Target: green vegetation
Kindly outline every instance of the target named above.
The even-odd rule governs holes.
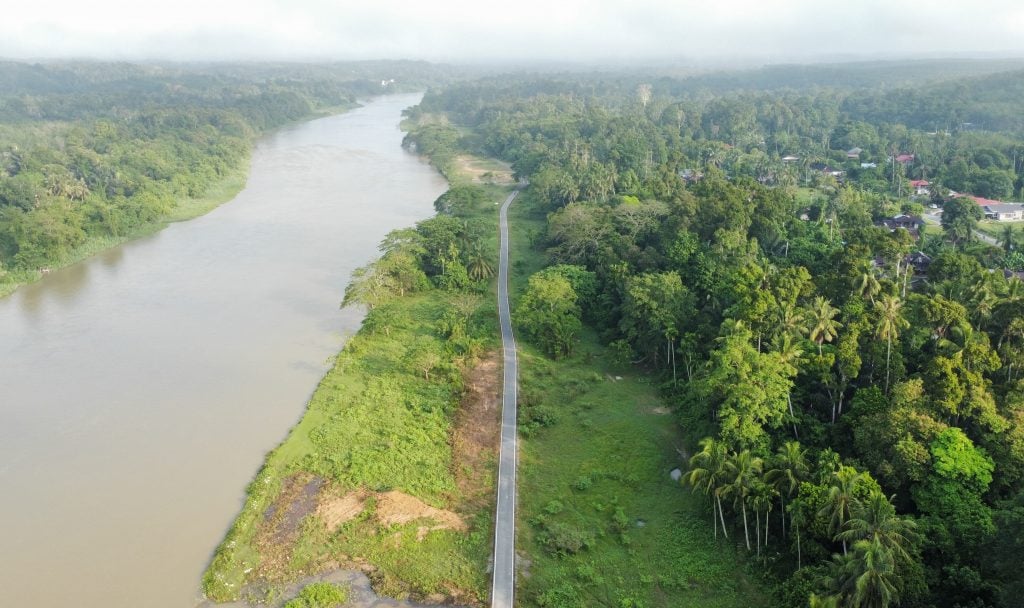
[[[776,81],[803,84],[758,88],[713,76],[673,79],[638,75],[506,77],[463,83],[430,92],[415,113],[437,127],[431,144],[449,153],[461,145],[504,160],[531,185],[515,207],[515,285],[523,336],[553,361],[525,347],[522,375],[523,484],[520,549],[533,561],[519,597],[529,606],[747,604],[753,588],[770,587],[772,606],[1013,606],[1020,587],[1015,565],[1023,545],[1016,531],[1024,488],[1023,282],[1000,271],[1024,266],[1009,234],[999,249],[974,238],[979,208],[948,189],[989,197],[1019,196],[1024,180],[1024,132],[1019,123],[1020,71],[949,83],[916,83],[914,88],[818,86],[836,73],[814,69],[776,68]],[[925,203],[946,207],[942,233],[889,230],[881,221],[902,212],[919,213]],[[668,446],[692,455],[683,479],[693,492],[688,498],[656,484],[675,458]],[[651,537],[634,523],[649,513],[659,527],[673,514],[678,520]],[[644,406],[676,412],[679,428],[661,427]],[[585,296],[557,267],[594,281]],[[910,177],[931,180],[931,195],[911,195]],[[706,570],[690,570],[693,554]]]
[[[333,584],[320,582],[305,586],[297,597],[285,603],[283,608],[339,608],[348,600],[348,593],[346,589]]]
[[[356,96],[380,93],[379,75],[408,76],[399,89],[409,90],[445,78],[444,70],[402,62],[280,67],[254,65],[164,68],[126,64],[58,63],[40,65],[0,62],[0,185],[0,297],[55,267],[67,265],[114,245],[160,229],[169,222],[192,218],[231,198],[245,184],[246,165],[253,138],[290,122],[354,108]]]

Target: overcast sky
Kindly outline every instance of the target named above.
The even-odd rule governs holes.
[[[0,12],[0,58],[88,57],[107,59],[170,59],[195,60],[276,59],[310,60],[400,58],[446,61],[534,60],[555,59],[559,61],[739,58],[770,61],[832,59],[841,56],[889,56],[971,54],[1024,55],[1024,4],[1019,0],[598,0],[515,0],[498,3],[479,0],[166,0],[12,0]]]

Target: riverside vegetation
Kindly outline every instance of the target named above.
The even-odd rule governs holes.
[[[256,137],[286,123],[353,107],[357,96],[381,93],[380,76],[399,79],[389,90],[413,90],[448,77],[443,69],[413,63],[389,62],[308,66],[226,65],[201,67],[87,63],[26,64],[0,61],[0,295],[4,295],[52,268],[66,265],[121,242],[158,230],[168,222],[195,217],[232,198],[244,185],[249,152]]]

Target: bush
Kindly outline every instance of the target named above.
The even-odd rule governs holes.
[[[287,602],[283,608],[333,608],[343,605],[348,599],[348,594],[346,589],[330,583],[318,582],[305,586],[297,597]]]

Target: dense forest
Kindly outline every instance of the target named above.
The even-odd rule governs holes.
[[[1019,97],[1024,71],[944,78],[915,77],[912,65],[862,72],[849,86],[830,69],[773,70],[754,79],[777,83],[756,89],[719,76],[650,79],[609,75],[485,79],[432,91],[408,114],[421,125],[408,141],[443,165],[461,148],[504,159],[529,183],[525,201],[546,217],[546,229],[534,237],[551,266],[532,276],[515,309],[518,329],[555,359],[571,353],[582,325],[592,326],[615,356],[655,376],[690,442],[689,467],[681,480],[706,499],[708,520],[724,551],[737,544],[774,592],[773,606],[1024,606],[1018,558],[1024,546],[1024,285],[1010,270],[1020,259],[1012,229],[994,247],[975,238],[980,207],[955,193],[1005,199],[1021,196],[1024,148]],[[916,215],[932,204],[944,211],[941,227],[888,228],[881,221],[901,213]],[[542,594],[538,603],[548,606],[583,606],[572,595]],[[930,180],[929,193],[912,190],[910,179]]]
[[[185,200],[200,197],[221,180],[243,169],[254,137],[286,123],[329,111],[353,107],[357,97],[389,92],[421,90],[425,85],[448,81],[455,72],[447,68],[414,62],[376,62],[307,66],[285,65],[142,65],[81,62],[38,64],[0,62],[0,286],[25,282],[47,268],[65,263],[90,242],[113,242],[157,225]]]

